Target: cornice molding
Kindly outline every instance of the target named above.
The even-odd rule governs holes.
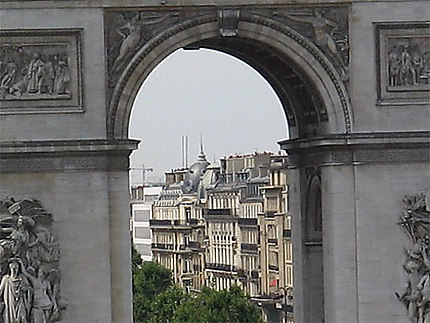
[[[0,143],[0,173],[25,173],[58,172],[95,171],[107,171],[116,170],[127,171],[129,168],[129,156],[133,149],[137,149],[139,141],[135,140],[72,140],[68,141],[37,141],[15,142],[4,142]]]
[[[290,140],[285,140],[278,142],[282,149],[286,150],[289,155],[289,166],[293,168],[299,167],[320,166],[353,165],[375,163],[399,163],[422,162],[430,162],[430,132],[389,132],[385,133],[367,133],[341,134],[324,137]]]

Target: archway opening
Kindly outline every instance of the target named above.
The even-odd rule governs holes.
[[[289,125],[290,138],[306,138],[333,133],[344,133],[350,131],[351,123],[349,112],[349,103],[344,85],[337,71],[320,50],[307,40],[290,29],[281,32],[261,25],[251,15],[249,22],[243,24],[243,28],[236,37],[220,37],[218,24],[211,21],[202,25],[184,27],[178,24],[176,34],[171,30],[149,42],[132,57],[130,62],[119,76],[114,74],[109,78],[113,85],[108,114],[108,135],[115,139],[127,138],[130,116],[134,101],[141,85],[155,67],[174,51],[181,48],[193,49],[200,48],[214,49],[232,55],[247,63],[262,75],[271,86],[279,98]],[[263,18],[259,18],[263,24],[267,23]]]
[[[231,55],[245,62],[261,74],[274,90],[280,101],[288,123],[288,128],[291,139],[304,139],[338,133],[347,133],[351,131],[351,121],[349,113],[349,102],[341,78],[329,61],[318,49],[307,40],[287,27],[279,26],[275,28],[263,18],[250,15],[243,15],[238,34],[234,37],[221,37],[218,22],[211,17],[177,25],[139,49],[118,79],[117,84],[112,92],[108,116],[108,133],[111,138],[120,139],[128,138],[129,121],[133,104],[140,87],[154,68],[170,54],[179,48],[192,49],[205,48],[217,50]],[[294,211],[299,219],[304,219],[306,212],[306,188],[309,184],[305,175],[306,170],[301,168],[299,158],[294,171],[298,189],[288,195],[297,201]],[[306,232],[304,223],[297,223],[296,240],[300,245],[304,244]],[[306,286],[302,284],[300,293],[301,303],[306,296]],[[323,308],[318,308],[315,313],[324,313]],[[307,254],[299,254],[303,258]],[[294,270],[301,271],[302,267]],[[284,297],[287,292],[284,288]]]
[[[143,233],[145,221],[137,221],[142,215],[143,207],[139,203],[137,193],[133,207],[133,236],[139,244],[152,247],[152,259],[159,263],[172,270],[175,282],[188,290],[198,290],[204,285],[220,290],[237,284],[259,303],[263,300],[264,313],[269,317],[284,317],[286,293],[291,292],[293,285],[291,222],[286,209],[288,204],[287,187],[288,183],[285,154],[280,152],[276,141],[287,137],[287,122],[281,102],[272,87],[260,74],[247,64],[231,55],[208,49],[193,50],[189,48],[172,53],[152,72],[142,86],[136,98],[131,118],[130,137],[141,139],[140,149],[132,154],[132,190],[139,190],[139,184],[143,184],[141,196],[145,201],[145,193],[156,187],[162,171],[168,173],[157,201],[152,206],[152,218],[148,226],[152,233],[152,240],[148,241],[149,234]],[[199,135],[204,139],[204,152],[210,164],[205,173],[216,172],[217,163],[220,167],[219,174],[198,202],[190,205],[190,194],[184,191],[174,199],[179,204],[177,217],[163,214],[167,207],[161,199],[167,200],[167,192],[173,192],[176,184],[186,180],[187,173],[178,183],[168,183],[168,175],[183,172],[172,168],[192,169],[198,152]],[[195,230],[190,226],[189,232],[181,233],[174,225],[170,231],[160,227],[164,220],[204,223],[202,227]],[[187,255],[187,248],[204,242],[199,240],[199,232],[208,239],[203,266],[193,250]],[[179,164],[185,160],[180,158],[181,140],[185,133],[190,139],[189,163]],[[220,237],[231,241],[231,250],[216,250],[217,241]],[[166,255],[164,248],[170,248],[170,243],[174,249],[179,243],[178,255]],[[218,189],[222,187],[232,198],[223,198]],[[217,230],[220,225],[232,237],[225,237]],[[202,219],[195,215],[195,207],[202,210]],[[202,272],[203,281],[197,272],[202,267],[210,268]],[[292,317],[291,299],[287,316]],[[216,221],[219,215],[227,216],[223,221]],[[202,174],[202,183],[206,180],[206,174]],[[180,218],[184,207],[185,218]],[[140,250],[144,253],[145,247],[140,245]],[[265,248],[259,255],[258,248]],[[228,209],[230,217],[225,214]]]
[[[170,55],[158,65],[143,84],[135,100],[130,125],[130,137],[141,139],[139,150],[134,151],[131,158],[131,168],[135,169],[145,165],[153,169],[144,177],[149,181],[158,181],[163,178],[165,171],[183,166],[182,136],[188,136],[188,166],[198,155],[202,138],[208,160],[218,162],[220,158],[233,154],[249,154],[255,151],[269,151],[276,153],[280,150],[277,140],[288,139],[288,124],[283,113],[281,102],[268,82],[251,67],[242,61],[230,55],[218,51],[202,49],[200,50],[178,50]],[[142,171],[136,170],[131,173],[131,184],[142,183]]]

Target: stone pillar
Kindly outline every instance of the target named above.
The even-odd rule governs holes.
[[[26,198],[39,200],[45,210],[53,215],[53,234],[57,237],[60,248],[60,256],[61,294],[68,303],[62,318],[63,323],[88,322],[132,322],[131,299],[131,279],[128,182],[128,156],[131,150],[136,148],[136,141],[77,140],[59,141],[2,142],[0,146],[0,159],[1,167],[0,178],[2,198],[9,196],[19,200]]]
[[[108,172],[108,188],[110,223],[110,241],[111,245],[110,252],[111,267],[112,323],[132,322],[132,306],[133,302],[132,293],[131,266],[131,240],[129,211],[130,207],[129,194],[129,177],[128,170],[114,170]],[[128,159],[128,155],[122,158]]]
[[[294,300],[295,320],[307,322],[306,318],[312,304],[309,300],[312,295],[305,273],[310,268],[306,268],[305,236],[304,217],[307,208],[305,192],[308,184],[303,176],[306,169],[317,166],[321,171],[321,183],[323,227],[322,238],[324,282],[324,312],[326,322],[403,322],[407,321],[407,312],[403,304],[398,301],[394,293],[402,288],[406,279],[403,270],[404,255],[403,234],[397,225],[402,209],[402,200],[405,194],[424,192],[429,189],[430,176],[429,165],[430,153],[428,132],[377,133],[341,135],[305,140],[291,140],[282,142],[281,146],[288,151],[290,158],[290,176],[294,183],[290,189],[292,221],[292,232],[294,248],[295,282]]]

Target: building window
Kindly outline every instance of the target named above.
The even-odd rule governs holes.
[[[150,211],[148,210],[135,210],[134,213],[134,221],[137,222],[145,222],[149,221],[150,217]]]
[[[135,227],[135,238],[138,239],[149,239],[150,237],[150,230],[149,228],[141,227]]]

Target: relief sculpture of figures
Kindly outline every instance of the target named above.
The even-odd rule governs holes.
[[[430,46],[427,38],[399,38],[388,38],[388,51],[387,55],[388,59],[388,63],[387,70],[389,87],[425,86],[430,84]]]
[[[430,212],[427,208],[426,201],[426,196],[423,194],[418,195],[406,196],[404,199],[405,207],[400,219],[399,224],[407,235],[411,244],[406,250],[406,259],[403,267],[407,275],[407,283],[404,291],[400,293],[396,293],[397,298],[406,306],[409,318],[412,323],[430,323]]]
[[[51,233],[52,215],[46,212],[38,201],[26,199],[17,202],[13,198],[0,202],[0,322],[9,323],[52,323],[61,321],[61,313],[67,306],[67,302],[61,297],[59,287],[59,263],[60,255],[59,246],[55,236]]]
[[[0,46],[0,100],[50,99],[71,99],[70,83],[69,58],[62,46],[56,46],[59,48],[48,48],[44,51],[35,47],[30,47],[14,46],[5,44]]]
[[[340,72],[341,79],[344,81],[348,81],[348,67],[345,63],[340,51],[340,47],[344,51],[349,51],[348,39],[341,39],[337,41],[334,38],[334,33],[339,30],[338,23],[328,18],[324,17],[324,9],[317,9],[312,10],[312,14],[301,13],[299,12],[289,13],[281,11],[276,11],[273,16],[278,16],[285,17],[292,21],[304,23],[312,26],[314,38],[317,45],[333,60]]]
[[[117,55],[112,64],[111,70],[114,74],[124,63],[125,58],[129,57],[141,43],[146,41],[151,37],[145,27],[156,25],[166,20],[166,19],[177,15],[177,13],[164,13],[142,12],[136,12],[129,19],[123,14],[118,15],[114,21],[112,28],[112,33],[110,38],[113,40],[119,35],[121,39]]]

